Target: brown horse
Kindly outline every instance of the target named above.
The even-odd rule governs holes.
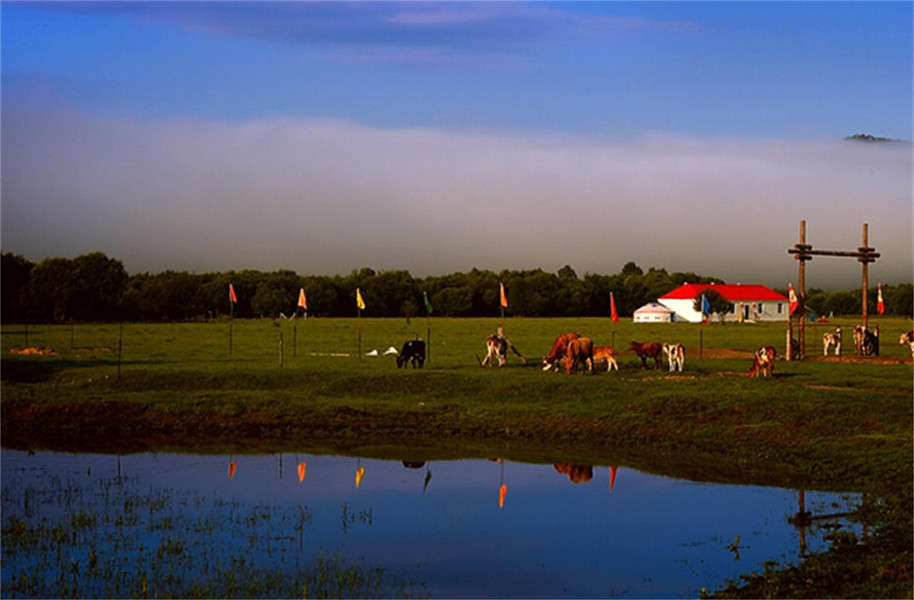
[[[642,368],[646,368],[646,358],[653,358],[655,362],[655,368],[659,368],[662,357],[662,343],[642,343],[631,341],[630,344],[630,348],[641,360],[642,364]]]
[[[557,366],[557,364],[566,354],[568,343],[574,339],[581,338],[580,334],[573,332],[568,332],[557,337],[554,342],[552,348],[543,360],[543,370],[547,371]]]

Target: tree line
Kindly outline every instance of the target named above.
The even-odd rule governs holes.
[[[718,278],[651,267],[646,271],[633,262],[626,263],[620,272],[612,275],[586,273],[581,277],[568,265],[551,274],[541,269],[492,271],[479,269],[439,276],[414,277],[406,270],[377,271],[365,267],[344,275],[300,275],[289,269],[270,272],[247,270],[197,274],[173,271],[128,275],[121,261],[96,252],[71,258],[48,258],[36,263],[9,252],[2,254],[0,318],[4,323],[90,321],[185,321],[221,318],[230,314],[240,318],[291,316],[296,313],[300,290],[305,290],[308,316],[345,317],[356,316],[355,289],[359,288],[367,309],[361,314],[368,317],[413,317],[426,315],[426,296],[435,316],[466,317],[497,316],[500,310],[499,284],[504,284],[508,299],[507,315],[534,317],[586,316],[610,316],[610,291],[622,318],[685,283],[724,283]],[[861,290],[842,292],[809,291],[806,305],[819,314],[852,314],[860,312]],[[914,297],[911,284],[883,287],[887,314],[911,316]],[[876,289],[869,293],[870,313],[875,315]],[[231,283],[238,301],[230,305],[228,289]]]

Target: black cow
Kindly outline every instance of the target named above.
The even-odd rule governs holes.
[[[398,368],[404,367],[406,363],[411,361],[413,368],[423,368],[425,357],[425,342],[420,340],[411,340],[404,343],[400,353],[397,357],[397,364]]]

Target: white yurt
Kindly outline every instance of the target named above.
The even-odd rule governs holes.
[[[633,314],[633,323],[667,323],[674,322],[675,318],[674,311],[663,305],[656,302],[651,302],[635,310]]]

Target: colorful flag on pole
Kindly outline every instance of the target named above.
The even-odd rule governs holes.
[[[789,313],[791,316],[794,312],[798,305],[798,299],[793,287],[790,283],[788,288],[789,308]]]
[[[505,291],[504,284],[500,282],[500,303],[501,307],[506,308],[508,307],[508,302]]]
[[[229,299],[231,303],[237,303],[237,297],[234,290],[233,286],[230,282],[229,287]]]
[[[307,302],[305,293],[303,288],[300,288],[300,292],[299,294],[297,306],[301,308],[305,311],[307,311]]]
[[[610,298],[611,318],[613,322],[618,322],[619,319],[614,298],[613,292],[610,292]]]
[[[433,311],[433,308],[431,304],[427,295],[427,292],[423,291],[423,298],[426,311],[428,315],[431,315]]]
[[[877,284],[877,311],[880,315],[884,314],[885,309],[882,291],[881,288],[881,284]]]
[[[357,288],[356,293],[356,302],[358,309],[363,310],[365,310],[366,306],[364,302],[359,288]]]

